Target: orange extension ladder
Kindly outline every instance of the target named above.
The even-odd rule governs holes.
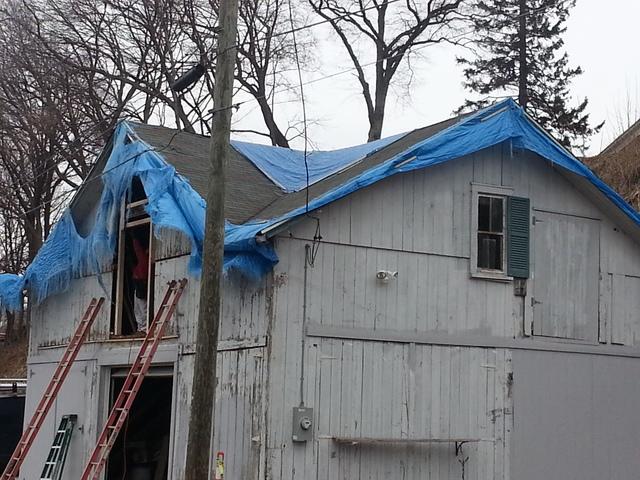
[[[70,369],[78,354],[80,347],[84,342],[93,322],[104,302],[104,298],[97,299],[93,298],[67,347],[33,415],[23,433],[2,475],[1,480],[12,480],[18,476],[19,470],[37,435]]]
[[[170,282],[169,287],[154,319],[151,324],[137,356],[131,367],[99,438],[81,477],[81,480],[98,479],[110,452],[126,419],[139,390],[160,342],[167,323],[173,314],[187,282],[186,278],[181,280]]]

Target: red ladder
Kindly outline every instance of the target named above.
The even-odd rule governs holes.
[[[104,302],[104,298],[97,299],[93,298],[77,328],[62,357],[28,425],[25,429],[11,458],[2,475],[1,480],[10,480],[17,477],[21,466],[33,442],[54,402],[57,395],[90,329],[92,324]]]
[[[99,438],[81,477],[81,480],[98,479],[110,452],[126,419],[161,340],[167,323],[173,314],[187,282],[186,278],[178,281],[170,282],[169,287],[154,319],[151,324],[137,356],[131,367]]]

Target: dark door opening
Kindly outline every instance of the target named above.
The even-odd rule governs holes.
[[[0,394],[0,472],[4,471],[19,440],[22,432],[25,404],[25,399],[24,395],[18,396],[9,396],[5,397]]]
[[[168,376],[148,376],[144,380],[125,423],[110,453],[105,480],[166,480],[168,476],[168,469],[172,400],[173,378]],[[125,380],[124,376],[113,376],[111,380],[111,396],[110,407],[112,406]]]

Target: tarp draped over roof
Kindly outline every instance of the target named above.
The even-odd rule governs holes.
[[[97,272],[101,262],[112,257],[114,249],[117,207],[134,175],[140,176],[149,198],[148,211],[161,236],[163,228],[175,229],[185,233],[192,241],[191,270],[197,273],[200,267],[204,224],[204,201],[176,171],[162,160],[161,152],[156,152],[135,136],[127,124],[121,124],[116,131],[113,152],[108,162],[103,179],[105,187],[94,229],[88,237],[82,238],[76,232],[70,215],[65,214],[23,277],[8,276],[0,277],[0,302],[17,309],[21,301],[18,293],[26,283],[38,302],[53,293],[66,289],[71,278],[80,273]],[[360,174],[354,176],[310,201],[308,211],[314,210],[390,176],[439,164],[509,141],[512,148],[532,151],[553,163],[588,180],[640,227],[640,216],[614,191],[536,125],[515,102],[509,99],[480,111],[417,143]],[[308,206],[302,205],[274,218],[263,221],[250,221],[240,225],[227,224],[225,228],[225,270],[234,269],[250,277],[259,277],[273,267],[278,259],[269,244],[257,243],[256,237],[261,231],[305,214]],[[299,161],[294,168],[299,171],[287,179],[289,187],[300,184]],[[364,152],[359,150],[358,155],[344,157],[345,164],[353,163]],[[124,136],[135,137],[127,145]],[[332,160],[332,172],[339,162]]]
[[[513,100],[507,99],[472,115],[444,130],[414,145],[401,153],[311,201],[308,207],[309,211],[320,208],[355,191],[373,184],[390,176],[436,165],[509,141],[514,149],[529,150],[559,166],[588,179],[592,183],[640,227],[640,215],[615,191],[596,176],[593,172],[557,143],[529,118]],[[266,221],[245,224],[232,229],[226,237],[225,245],[230,246],[255,241],[255,236],[265,229],[306,213],[307,207],[302,206],[279,217]]]
[[[305,166],[305,156],[303,151],[236,141],[231,142],[233,147],[247,158],[273,182],[286,192],[293,192],[303,190],[307,185],[307,168],[309,175],[308,184],[311,185],[324,178],[346,168],[361,159],[385,147],[407,134],[403,133],[361,145],[330,151],[312,151],[308,153]]]
[[[119,207],[134,176],[139,176],[148,198],[146,209],[154,225],[154,234],[161,239],[167,229],[181,231],[191,240],[190,272],[197,275],[201,267],[201,256],[204,233],[205,202],[183,177],[177,174],[174,168],[168,165],[156,151],[136,137],[133,130],[124,122],[116,128],[113,141],[113,149],[102,173],[95,181],[102,181],[103,187],[94,224],[89,234],[84,237],[78,233],[71,211],[66,210],[43,245],[38,254],[23,276],[4,274],[0,279],[0,304],[13,310],[20,309],[22,302],[21,291],[27,287],[31,300],[37,304],[52,294],[67,290],[71,281],[74,277],[99,273],[103,265],[113,259],[116,246]],[[231,249],[225,252],[225,268],[237,268],[249,274],[261,275],[276,262],[275,253],[267,246],[258,246],[249,253]],[[258,259],[264,253],[265,260]]]

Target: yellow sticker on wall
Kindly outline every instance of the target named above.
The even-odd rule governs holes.
[[[215,480],[223,480],[224,478],[224,452],[220,451],[216,454],[215,472],[214,477]]]

